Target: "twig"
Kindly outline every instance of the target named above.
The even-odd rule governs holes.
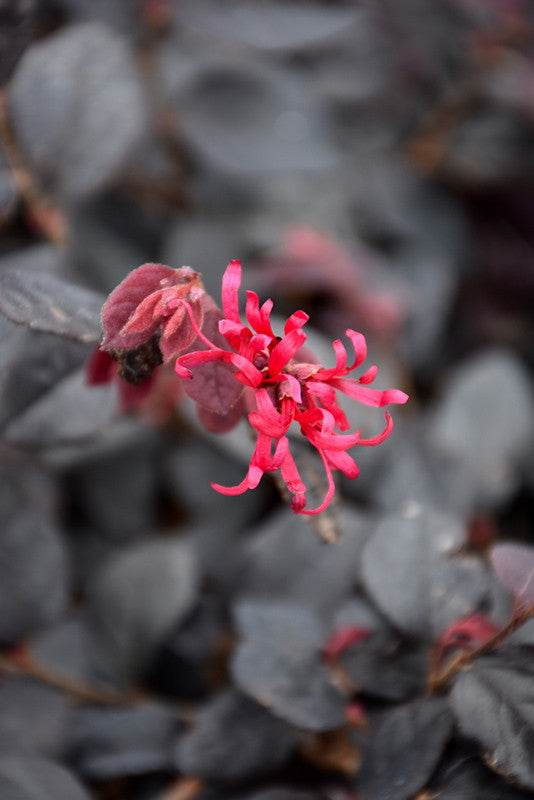
[[[68,679],[44,668],[35,661],[28,650],[24,649],[15,655],[5,654],[0,656],[0,672],[27,677],[62,691],[83,702],[113,707],[134,707],[157,699],[148,693],[137,691],[124,694],[112,692],[81,682]],[[182,721],[189,723],[194,719],[194,709],[172,702],[172,708]]]
[[[185,776],[178,779],[164,794],[157,798],[157,800],[193,800],[204,788],[204,783],[201,779],[194,777],[189,777]]]
[[[2,148],[16,187],[29,212],[31,220],[49,241],[56,245],[64,245],[68,239],[67,222],[63,213],[41,190],[34,176],[25,161],[9,118],[7,98],[5,92],[0,90],[0,144]]]
[[[437,674],[431,673],[429,679],[429,694],[435,694],[442,690],[452,677],[460,671],[468,669],[477,658],[490,652],[502,643],[505,638],[506,638],[525,623],[529,619],[534,617],[534,605],[528,608],[517,610],[506,625],[493,636],[481,645],[471,651],[457,654],[442,672]]]
[[[49,671],[36,663],[26,652],[23,657],[0,656],[0,671],[6,673],[25,676],[63,691],[83,701],[104,705],[119,706],[125,706],[132,705],[140,701],[139,696],[115,694],[80,682],[70,680]]]

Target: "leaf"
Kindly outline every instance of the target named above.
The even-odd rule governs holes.
[[[3,800],[58,800],[62,798],[70,800],[89,800],[89,796],[80,784],[66,769],[50,760],[31,756],[3,755],[0,759],[0,795]]]
[[[472,358],[458,367],[448,381],[446,389],[434,413],[429,434],[429,441],[435,454],[452,462],[456,472],[464,473],[467,487],[459,486],[461,492],[469,492],[470,504],[480,507],[482,501],[487,506],[504,500],[513,493],[517,483],[515,466],[520,458],[526,455],[533,431],[532,424],[534,408],[533,389],[528,372],[517,355],[510,351],[494,348]]]
[[[369,741],[368,747],[364,754],[358,785],[364,800],[409,800],[426,784],[439,760],[452,731],[452,719],[445,700],[435,698],[415,701],[395,708],[385,713]]]
[[[401,638],[394,631],[383,628],[373,632],[364,642],[349,647],[340,655],[340,663],[358,691],[364,694],[393,701],[399,701],[412,698],[424,691],[428,670],[426,652],[418,643]]]
[[[297,742],[297,732],[284,722],[271,715],[264,707],[231,688],[218,696],[202,708],[192,728],[179,742],[176,753],[176,765],[181,772],[217,781],[239,781],[269,773],[281,766],[289,757]]]
[[[288,514],[286,508],[269,516],[244,543],[241,556],[241,567],[236,580],[239,593],[248,597],[285,599],[310,609],[331,612],[339,607],[340,603],[351,594],[358,577],[360,556],[363,545],[374,523],[372,518],[345,503],[342,515],[342,538],[338,545],[325,547],[323,542],[311,532],[308,524],[298,515]],[[320,644],[322,648],[326,640],[326,635]],[[342,624],[351,624],[351,619]]]
[[[56,689],[23,676],[3,674],[0,684],[0,751],[27,755],[32,754],[53,757],[62,752],[67,737],[70,718],[69,699],[66,694]]]
[[[139,678],[165,637],[188,613],[196,599],[198,578],[195,559],[190,544],[183,541],[160,541],[156,540],[123,550],[105,564],[93,580],[89,588],[89,620],[92,646],[91,659],[96,676],[121,689],[131,682]]]
[[[88,439],[101,432],[108,426],[115,412],[115,391],[113,385],[89,387],[86,383],[84,370],[76,370],[64,378],[10,423],[4,431],[4,439],[11,443],[34,448],[54,447]]]
[[[258,601],[243,601],[236,608],[237,625],[242,639],[235,651],[231,669],[235,683],[244,692],[269,709],[276,715],[300,728],[317,731],[330,730],[340,727],[345,719],[345,698],[334,686],[329,672],[322,662],[320,650],[325,633],[317,617],[307,609],[290,603],[262,603]]]
[[[72,716],[66,753],[70,763],[86,778],[99,781],[172,769],[171,746],[182,726],[177,716],[172,710],[159,705],[149,704],[133,708],[118,708],[80,707],[75,710]]]
[[[56,489],[55,483],[49,474],[38,468],[31,460],[15,455],[10,451],[0,451],[0,506],[2,510],[2,535],[0,539],[0,605],[3,610],[0,620],[0,642],[7,643],[17,642],[45,625],[54,621],[64,610],[67,599],[67,560],[56,517],[55,501]]]
[[[133,349],[143,343],[155,333],[159,326],[159,320],[148,319],[145,327],[135,333],[121,334],[122,329],[134,314],[140,304],[147,298],[162,287],[161,281],[169,281],[169,285],[173,285],[177,277],[177,271],[168,266],[152,263],[147,263],[135,269],[127,275],[108,297],[102,309],[102,324],[104,331],[102,347],[106,349],[114,348],[124,350]]]
[[[180,126],[188,142],[204,161],[226,174],[234,174],[242,176],[300,170],[316,172],[333,168],[339,164],[340,156],[329,140],[327,118],[314,96],[309,83],[303,82],[297,74],[286,68],[269,66],[250,59],[212,57],[203,59],[180,88],[173,100],[180,116]]]
[[[17,139],[28,157],[46,192],[71,201],[89,196],[110,183],[123,167],[144,132],[145,122],[144,100],[134,59],[125,41],[102,25],[94,23],[67,26],[57,33],[31,45],[24,55],[10,84],[9,105]]]
[[[233,0],[220,7],[211,0],[187,0],[181,9],[181,17],[184,23],[219,39],[241,42],[251,46],[270,49],[288,50],[299,49],[320,44],[343,31],[359,17],[357,9],[334,7],[326,8],[317,4],[295,5],[289,2],[265,2],[260,5],[252,6],[242,0]]]
[[[101,332],[100,315],[103,297],[92,291],[69,283],[55,276],[22,269],[8,267],[0,271],[0,311],[11,321],[23,324],[34,330],[66,337],[84,343],[95,343],[99,340]]]
[[[85,345],[49,334],[38,333],[27,328],[12,323],[0,316],[0,367],[2,374],[2,381],[0,385],[0,426],[4,427],[23,413],[33,404],[38,402],[64,378],[81,364],[87,355],[87,349]]]
[[[489,600],[490,580],[481,561],[473,556],[453,555],[465,539],[465,529],[457,517],[438,512],[431,508],[425,509],[418,505],[406,507],[400,515],[391,515],[384,518],[364,546],[362,556],[362,581],[372,600],[395,627],[412,636],[434,640],[448,624],[477,610],[483,602]]]
[[[447,770],[444,776],[443,781],[439,783],[439,800],[490,800],[529,800],[532,796],[531,792],[526,793],[508,784],[493,773],[477,760],[468,757],[462,759],[455,765]]]
[[[504,587],[510,591],[521,605],[529,606],[534,605],[534,546],[504,543],[495,545],[491,551],[491,562],[497,576]]]
[[[521,786],[532,790],[534,786],[534,762],[532,755],[534,748],[534,696],[532,690],[534,678],[534,647],[526,645],[520,646],[509,645],[494,653],[476,660],[468,671],[459,674],[455,681],[450,697],[451,706],[462,732],[479,743],[483,749],[487,764],[496,771]]]
[[[244,407],[241,401],[243,395],[244,387],[234,376],[236,368],[231,365],[217,362],[197,366],[192,369],[192,378],[184,381],[184,389],[187,395],[197,403],[199,408],[211,414],[216,414],[224,418],[229,414],[232,420],[238,413],[231,413],[235,407],[240,413],[240,417],[244,415]],[[222,313],[215,307],[205,312],[202,331],[209,340],[218,347],[229,350],[229,345],[218,329],[218,323],[223,317]],[[197,338],[191,345],[186,352],[206,349],[206,345]]]

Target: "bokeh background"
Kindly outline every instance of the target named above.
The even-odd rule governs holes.
[[[23,275],[34,288],[45,275],[107,295],[129,271],[149,260],[199,270],[216,301],[228,260],[242,259],[245,286],[273,299],[281,317],[301,308],[310,313],[310,341],[326,364],[333,363],[330,342],[351,326],[367,336],[370,362],[379,364],[378,387],[409,391],[408,406],[394,409],[395,432],[379,449],[361,453],[359,480],[340,482],[338,505],[342,544],[329,551],[313,529],[291,515],[267,477],[256,491],[236,499],[215,495],[208,482],[240,482],[252,446],[243,428],[219,438],[203,433],[185,400],[170,419],[119,414],[114,386],[91,388],[84,381],[85,363],[95,345],[72,341],[0,318],[0,515],[0,644],[0,785],[23,787],[28,798],[51,796],[170,800],[184,797],[357,798],[360,740],[333,746],[334,771],[321,745],[302,736],[341,727],[341,700],[330,696],[322,671],[309,699],[305,674],[273,689],[269,677],[293,665],[290,642],[303,635],[308,677],[320,669],[320,646],[340,625],[361,625],[379,634],[376,659],[397,646],[394,677],[378,661],[356,668],[372,704],[403,702],[424,693],[424,653],[449,623],[476,610],[503,624],[509,608],[486,563],[485,551],[494,541],[532,539],[534,413],[534,9],[530,0],[248,0],[0,0],[1,151],[0,156],[0,273]],[[497,777],[478,762],[468,798],[488,787],[504,798]],[[372,436],[383,423],[377,411],[350,409],[351,420]],[[269,654],[238,650],[261,631]],[[441,558],[455,552],[454,567],[445,580]],[[141,689],[150,699],[129,705],[124,698]],[[449,798],[446,770],[437,789]],[[433,762],[414,791],[428,784]],[[441,591],[428,592],[428,574]],[[105,692],[122,697],[115,706]]]

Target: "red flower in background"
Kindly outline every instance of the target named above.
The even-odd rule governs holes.
[[[347,353],[339,339],[333,343],[337,366],[327,369],[318,364],[303,360],[298,355],[307,338],[302,329],[309,316],[300,310],[292,314],[285,324],[283,337],[276,336],[271,327],[270,318],[273,303],[268,299],[260,308],[258,296],[253,292],[247,292],[246,317],[250,327],[241,323],[239,315],[238,292],[241,280],[241,265],[239,261],[231,261],[224,275],[222,286],[223,319],[219,323],[219,330],[233,350],[222,348],[206,337],[198,327],[191,304],[184,300],[193,329],[206,348],[180,355],[176,363],[176,372],[180,378],[193,378],[192,369],[219,362],[235,367],[234,378],[254,391],[256,408],[248,416],[249,422],[257,432],[257,441],[247,474],[242,482],[235,487],[211,486],[223,494],[236,495],[256,487],[264,473],[279,470],[292,497],[291,506],[296,513],[317,514],[325,510],[334,495],[333,470],[339,470],[352,479],[360,472],[356,463],[346,451],[357,445],[375,446],[390,435],[393,425],[390,415],[386,411],[386,425],[382,433],[370,439],[361,439],[360,432],[345,435],[335,430],[346,431],[351,426],[336,400],[337,390],[366,405],[377,407],[407,402],[408,396],[399,390],[380,391],[367,387],[376,377],[376,367],[371,367],[358,378],[346,377],[363,363],[367,353],[366,342],[362,335],[350,329],[345,332],[354,346],[355,360],[347,367]],[[322,503],[313,510],[306,509],[306,489],[290,451],[287,434],[292,423],[297,423],[302,433],[318,452],[324,464],[329,489]]]

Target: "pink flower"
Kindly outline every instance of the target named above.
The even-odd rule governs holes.
[[[257,433],[256,445],[247,474],[238,486],[228,487],[212,484],[213,488],[224,494],[236,495],[257,487],[264,473],[279,471],[292,497],[291,506],[295,513],[318,514],[325,510],[333,496],[335,488],[332,473],[338,469],[350,478],[356,478],[359,471],[356,463],[347,451],[356,445],[375,446],[390,435],[393,425],[390,415],[386,410],[386,425],[382,433],[370,439],[361,439],[360,432],[343,434],[350,426],[345,414],[337,403],[336,392],[340,391],[363,404],[376,407],[407,402],[408,396],[400,390],[378,391],[367,386],[375,379],[377,368],[372,366],[358,378],[346,377],[363,363],[367,352],[365,338],[349,328],[345,334],[351,339],[355,353],[354,363],[347,367],[347,352],[339,339],[332,343],[337,365],[329,369],[299,358],[299,353],[307,338],[302,329],[309,316],[300,310],[292,314],[284,325],[284,337],[275,336],[269,320],[273,304],[269,299],[260,308],[258,296],[253,292],[247,292],[246,313],[247,325],[242,324],[239,314],[238,291],[241,281],[241,265],[239,261],[231,261],[224,275],[222,285],[222,301],[224,318],[219,322],[219,330],[233,350],[222,349],[209,340],[196,325],[190,305],[183,301],[198,337],[208,347],[178,356],[175,369],[180,378],[192,378],[191,368],[219,361],[235,367],[234,378],[254,392],[255,408],[247,417]],[[306,489],[290,451],[287,434],[292,423],[297,423],[302,433],[317,451],[324,465],[329,489],[322,503],[314,510],[306,509]]]

